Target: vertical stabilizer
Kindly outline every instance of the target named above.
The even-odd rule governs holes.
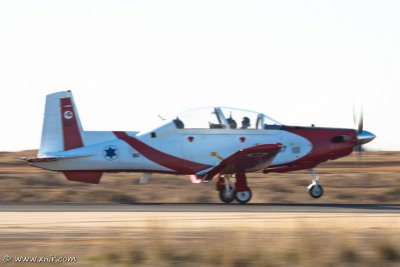
[[[42,156],[57,152],[78,148],[84,146],[82,135],[83,132],[79,117],[73,98],[71,91],[64,91],[47,95],[46,100],[44,119],[40,149],[38,155]]]

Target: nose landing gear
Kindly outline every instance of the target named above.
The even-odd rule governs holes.
[[[310,172],[313,178],[312,183],[307,187],[307,191],[308,191],[311,197],[315,198],[319,198],[323,195],[324,191],[322,185],[319,184],[318,178],[319,178],[314,169],[310,169]]]

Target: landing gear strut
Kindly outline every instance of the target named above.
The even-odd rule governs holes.
[[[236,174],[236,182],[235,186],[236,190],[235,194],[235,198],[239,203],[244,204],[245,204],[250,201],[251,197],[252,197],[252,193],[250,189],[247,185],[247,179],[245,173],[240,173]]]
[[[221,200],[226,203],[230,203],[236,199],[239,203],[244,204],[250,201],[251,197],[252,197],[252,193],[250,189],[247,185],[247,179],[244,173],[239,173],[235,175],[236,181],[235,186],[231,183],[230,179],[233,175],[221,175],[217,183],[217,191],[219,191],[219,196]]]
[[[324,191],[322,185],[319,184],[318,178],[319,178],[314,169],[310,169],[310,172],[313,178],[312,183],[307,187],[307,191],[308,191],[311,197],[315,198],[319,198],[323,195]]]

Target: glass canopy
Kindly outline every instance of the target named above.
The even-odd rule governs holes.
[[[204,107],[206,108],[201,108],[189,110],[178,115],[174,121],[175,124],[178,129],[250,129],[268,129],[268,126],[277,125],[283,125],[263,114],[251,111],[222,107]]]

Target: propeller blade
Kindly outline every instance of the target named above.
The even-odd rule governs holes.
[[[363,130],[363,110],[361,107],[361,111],[358,124],[358,131],[360,134]]]

